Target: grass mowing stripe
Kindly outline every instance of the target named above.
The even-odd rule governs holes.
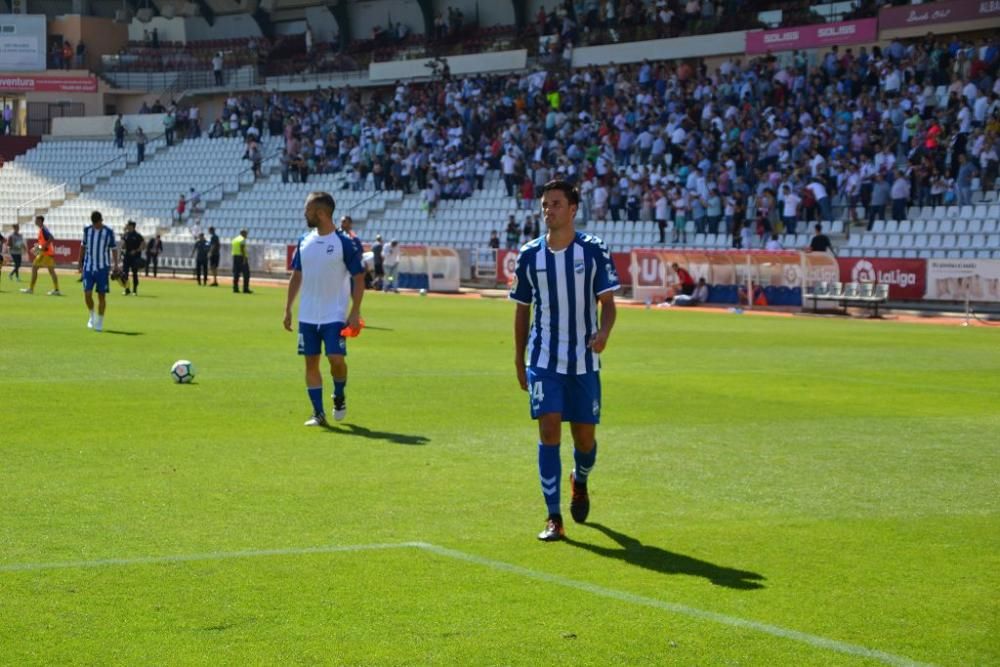
[[[881,651],[777,626],[638,595],[524,567],[426,543],[414,543],[418,548],[437,555],[463,561],[541,581],[574,589],[632,604],[655,608],[682,615],[743,629],[747,629],[807,644],[811,646],[858,657],[868,658],[899,667],[930,667],[929,663],[920,663],[904,657]]]
[[[157,556],[126,558],[114,558],[85,561],[75,561],[40,563],[20,563],[0,565],[0,572],[20,572],[58,569],[89,568],[151,564],[161,564],[277,556],[369,551],[421,547],[423,543],[406,542],[402,543],[384,543],[349,545],[330,545],[326,546],[225,552],[213,552],[194,554],[184,554],[169,556]]]

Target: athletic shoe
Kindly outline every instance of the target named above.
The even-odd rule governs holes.
[[[127,296],[131,294],[131,290],[126,288],[123,292],[123,296]]]
[[[328,425],[324,414],[320,413],[319,414],[315,414],[308,420],[303,425],[307,427],[324,426]]]
[[[93,314],[91,314],[88,319],[87,326],[88,329],[93,329],[94,325],[94,318]]]
[[[103,318],[99,317],[95,319],[93,330],[97,332],[103,332]]]
[[[590,506],[589,497],[586,484],[577,484],[575,480],[575,475],[571,472],[569,478],[571,489],[571,493],[570,512],[573,519],[576,523],[584,523],[588,517]]]
[[[346,398],[342,396],[340,397],[334,397],[334,419],[337,421],[341,421],[345,419],[347,411],[346,402]]]
[[[540,541],[552,542],[561,540],[565,538],[565,532],[561,515],[550,515],[547,520],[544,530],[537,536]]]
[[[57,289],[54,289],[47,292],[48,295],[53,296],[62,296],[61,292]]]
[[[26,294],[33,294],[33,290],[30,288],[22,288],[21,287],[20,292]]]

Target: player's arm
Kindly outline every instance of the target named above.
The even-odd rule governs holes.
[[[522,389],[526,391],[528,387],[526,372],[526,350],[529,332],[530,316],[530,306],[526,304],[518,302],[515,307],[514,335],[515,347],[515,367],[519,384]]]
[[[361,305],[365,290],[365,273],[363,272],[352,275],[352,306],[348,316],[348,326],[356,330],[360,327],[361,311]]]
[[[289,281],[288,286],[284,319],[284,328],[288,331],[292,331],[292,315],[291,310],[300,289],[302,280],[302,275],[301,270],[293,270]]]
[[[616,306],[614,296],[614,291],[606,291],[597,298],[600,305],[600,327],[590,342],[590,346],[593,351],[600,354],[605,348],[612,329],[616,320]]]

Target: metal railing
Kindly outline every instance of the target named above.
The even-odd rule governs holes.
[[[107,160],[99,165],[79,174],[77,177],[77,184],[79,189],[82,190],[83,184],[83,179],[87,176],[121,160],[127,168],[128,156],[127,151],[124,151],[113,158]]]
[[[207,205],[208,199],[207,195],[217,190],[223,191],[219,198],[219,202],[224,198],[227,181],[221,181],[199,193],[201,203],[203,207]],[[261,162],[262,167],[268,161],[275,157],[280,155],[285,151],[284,146],[262,157]],[[236,173],[235,178],[237,191],[241,183],[241,179],[244,175],[253,171],[253,165]],[[189,216],[194,213],[193,208]]]
[[[65,199],[67,182],[63,182],[54,186],[51,188],[31,199],[16,206],[15,211],[15,220],[19,220],[22,214],[21,212],[31,204],[44,198],[54,191],[62,189],[62,198]],[[46,209],[50,203],[51,204],[52,199],[50,196],[46,201]],[[31,209],[32,215],[38,207],[32,207]]]

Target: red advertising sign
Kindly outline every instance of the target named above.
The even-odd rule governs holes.
[[[82,242],[79,240],[69,240],[55,239],[53,242],[54,258],[57,265],[67,265],[76,264],[79,260],[81,252]],[[35,239],[26,239],[28,247],[28,255],[32,260],[34,257],[33,249],[35,244]]]
[[[878,20],[879,28],[883,30],[913,27],[925,27],[939,24],[990,18],[1000,18],[1000,0],[948,0],[944,1],[917,5],[887,6],[880,10]]]
[[[518,252],[513,250],[501,249],[497,251],[497,283],[507,285],[512,284],[515,274]],[[632,279],[630,268],[631,257],[630,253],[618,252],[620,253],[611,253],[613,262],[620,281],[623,286],[631,285]]]
[[[97,92],[98,88],[96,77],[59,77],[37,76],[12,76],[0,76],[0,92]]]
[[[867,19],[766,30],[750,31],[746,33],[746,54],[759,54],[773,52],[829,47],[835,45],[841,46],[862,43],[873,42],[877,40],[878,19]]]
[[[920,300],[924,298],[926,284],[927,262],[923,259],[851,258],[838,258],[840,269],[840,278],[842,282],[871,282],[889,284],[889,299]]]

